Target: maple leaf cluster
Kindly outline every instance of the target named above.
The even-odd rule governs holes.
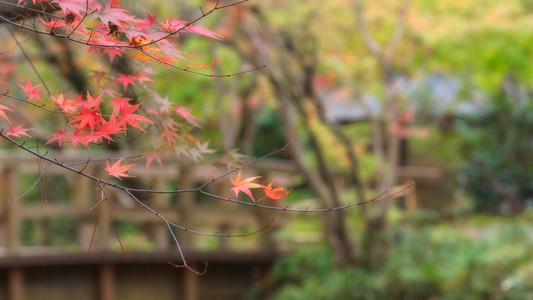
[[[31,129],[15,123],[22,118],[10,118],[12,114],[23,111],[0,103],[0,123],[9,123],[9,129],[0,127],[1,138],[39,158],[39,167],[41,172],[41,160],[74,172],[98,182],[101,198],[95,207],[105,200],[104,186],[109,186],[125,191],[132,199],[165,222],[180,252],[183,265],[169,264],[178,268],[184,267],[200,276],[206,272],[197,272],[188,266],[173,228],[177,228],[199,234],[211,236],[230,237],[230,234],[209,234],[195,231],[171,222],[137,198],[131,191],[142,191],[146,193],[178,193],[192,190],[157,191],[150,189],[131,188],[85,173],[85,167],[94,161],[89,158],[80,170],[39,153],[39,147],[54,146],[61,148],[67,143],[75,148],[80,144],[88,148],[96,144],[116,142],[117,136],[124,136],[133,128],[142,132],[151,131],[147,136],[151,140],[148,144],[152,151],[147,159],[147,167],[155,160],[161,164],[161,157],[170,152],[187,156],[194,161],[202,160],[204,155],[215,152],[209,146],[209,141],[201,142],[193,136],[192,131],[201,127],[201,120],[192,113],[192,109],[153,92],[148,85],[152,72],[150,68],[135,69],[127,74],[113,71],[116,58],[126,55],[143,62],[156,63],[211,77],[240,75],[245,72],[227,75],[216,75],[209,69],[219,61],[220,57],[208,64],[199,63],[182,68],[175,65],[177,59],[185,59],[184,55],[178,50],[176,40],[181,33],[193,33],[220,40],[222,36],[195,23],[215,10],[234,6],[248,0],[222,5],[216,0],[215,6],[193,21],[184,21],[176,18],[160,22],[155,15],[147,14],[146,19],[131,15],[128,10],[120,6],[120,0],[110,0],[104,4],[96,0],[30,0],[19,0],[17,6],[27,13],[10,18],[0,15],[0,22],[36,33],[49,35],[88,46],[89,51],[104,58],[104,62],[109,58],[109,72],[102,67],[91,72],[86,83],[88,88],[77,93],[66,90],[52,91],[24,51],[17,39],[18,34],[12,33],[13,40],[20,47],[40,82],[36,84],[28,77],[25,84],[18,84],[21,90],[8,88],[0,90],[0,98],[13,100],[64,120],[63,126],[52,133],[40,132],[37,138],[37,151],[24,145],[26,141],[19,142],[16,138],[31,137],[28,133]],[[291,192],[282,187],[273,187],[274,180],[266,186],[255,182],[259,177],[242,178],[241,169],[232,181],[235,198],[241,192],[247,195],[255,204],[265,198],[282,199]],[[104,169],[110,176],[120,179],[133,176],[128,173],[135,164],[121,164],[128,158],[108,159]],[[262,189],[265,195],[256,201],[253,196],[251,189]],[[233,172],[229,171],[196,189],[199,193],[207,185]],[[0,78],[8,80],[21,80],[18,78],[9,78],[0,73]],[[211,73],[196,72],[190,69],[204,69]],[[0,86],[10,84],[0,79]],[[262,159],[281,151],[274,151]],[[5,53],[0,48],[0,56]]]
[[[143,84],[151,81],[152,70],[148,68],[129,74],[112,74],[101,67],[91,73],[89,78],[94,84],[90,91],[78,94],[69,94],[64,91],[52,94],[44,82],[35,85],[29,77],[25,85],[19,84],[25,98],[12,95],[8,89],[0,94],[0,98],[5,96],[34,105],[48,111],[64,115],[67,122],[63,128],[56,129],[46,141],[46,145],[56,145],[61,147],[66,143],[72,144],[75,149],[80,144],[88,148],[92,144],[97,144],[115,142],[115,135],[125,135],[131,127],[143,131],[150,130],[154,131],[155,141],[150,142],[152,149],[147,161],[148,167],[154,159],[161,164],[161,157],[172,150],[179,155],[183,154],[195,161],[202,159],[202,155],[215,151],[208,148],[208,142],[201,143],[190,132],[195,128],[200,128],[199,119],[191,113],[191,109],[170,101],[153,92]],[[222,39],[220,35],[190,21],[184,21],[177,18],[161,21],[154,15],[148,14],[144,19],[133,15],[116,0],[109,1],[104,4],[95,0],[19,0],[17,4],[19,8],[26,8],[37,15],[29,24],[22,19],[3,20],[13,25],[38,33],[51,35],[88,46],[90,52],[96,53],[103,57],[108,57],[111,62],[125,54],[144,62],[157,62],[169,65],[176,63],[176,59],[185,59],[183,54],[176,48],[178,35],[182,33],[193,33],[216,39]],[[0,118],[8,121],[10,127],[2,129],[12,137],[30,136],[27,131],[32,130],[21,125],[13,125],[9,114],[15,114],[16,108],[0,104]],[[105,169],[113,176],[120,177],[124,173],[119,171],[120,161]],[[145,88],[143,95],[150,95],[141,101],[130,97],[137,94],[132,89],[138,89],[140,85]],[[209,65],[190,66],[181,69],[196,68],[209,69],[218,59]],[[35,7],[42,7],[42,12],[35,11]],[[0,80],[0,85],[9,85],[4,81]],[[49,109],[51,104],[56,109]],[[141,107],[144,115],[140,113]]]
[[[273,188],[272,186],[274,181],[270,182],[267,186],[252,182],[256,180],[261,177],[259,176],[250,177],[243,179],[242,178],[241,170],[240,169],[235,179],[229,178],[234,187],[231,189],[235,194],[236,197],[241,191],[250,197],[254,203],[256,202],[252,194],[251,189],[255,189],[262,188],[266,196],[256,201],[257,202],[266,197],[271,199],[278,200],[283,198],[289,194],[292,190],[287,191],[284,187]]]
[[[113,111],[111,115],[105,116],[102,111],[102,106],[104,94],[101,94],[95,97],[88,92],[86,96],[78,95],[71,99],[66,99],[62,92],[57,98],[52,95],[52,99],[56,104],[58,109],[71,118],[69,125],[72,130],[70,133],[59,129],[51,135],[53,136],[46,144],[56,142],[61,146],[65,142],[71,142],[74,147],[79,143],[87,147],[89,143],[100,143],[106,140],[109,142],[114,141],[112,137],[113,135],[126,132],[128,125],[144,131],[138,122],[147,122],[151,123],[151,121],[145,117],[135,113],[140,107],[141,103],[135,104],[130,103],[131,99],[120,94],[114,95],[108,105],[113,107]]]
[[[175,41],[180,33],[193,33],[220,40],[222,36],[203,27],[177,18],[158,22],[156,15],[147,14],[146,19],[131,15],[128,10],[120,6],[120,0],[109,1],[104,5],[95,0],[32,0],[33,4],[40,4],[44,7],[54,7],[59,9],[53,14],[40,14],[37,19],[41,22],[35,22],[33,30],[64,38],[87,45],[102,54],[108,56],[111,61],[117,56],[128,55],[136,59],[144,61],[156,61],[166,64],[175,64],[177,59],[184,59],[183,54],[176,48],[177,44]],[[18,7],[25,8],[28,1],[19,0]]]
[[[178,156],[183,155],[196,162],[203,159],[203,154],[213,153],[215,151],[208,148],[209,141],[205,142],[201,142],[190,133],[194,128],[201,128],[200,119],[191,113],[191,109],[169,101],[168,97],[164,98],[152,92],[152,101],[155,105],[147,110],[147,113],[158,120],[157,124],[158,140],[153,143],[153,149],[149,155],[147,161],[147,167],[155,160],[161,165],[161,157],[172,149]]]

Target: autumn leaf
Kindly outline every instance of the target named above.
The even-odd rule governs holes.
[[[110,62],[113,62],[116,56],[121,57],[123,56],[124,50],[123,50],[119,48],[112,47],[108,47],[100,50],[105,54],[108,55]]]
[[[93,136],[92,138],[87,132],[76,130],[72,135],[68,135],[68,139],[72,144],[75,150],[76,148],[78,143],[82,144],[84,146],[89,149],[89,148],[88,144],[93,140]]]
[[[264,188],[264,186],[260,184],[256,183],[252,183],[252,181],[257,180],[255,179],[260,178],[260,176],[250,177],[243,180],[241,178],[241,170],[239,170],[239,172],[236,177],[235,180],[230,178],[231,181],[234,186],[231,190],[235,193],[235,196],[238,196],[239,192],[241,192],[241,191],[246,194],[255,202],[255,200],[250,190],[250,189],[257,188]]]
[[[79,130],[84,130],[87,128],[91,128],[89,129],[94,130],[95,126],[101,121],[102,117],[99,109],[93,108],[89,108],[84,107],[80,111],[78,116],[72,120],[71,124],[78,123],[75,127]]]
[[[99,87],[102,86],[103,83],[107,82],[108,76],[108,72],[104,71],[101,66],[95,71],[93,71],[89,73],[89,77],[90,79],[95,81],[97,86]],[[117,50],[119,49],[115,49],[113,50]]]
[[[152,123],[153,122],[148,119],[140,115],[132,113],[137,111],[139,106],[142,104],[140,103],[137,104],[128,106],[121,109],[121,114],[119,117],[119,122],[122,127],[126,130],[127,124],[128,124],[142,131],[146,131],[137,123],[139,121]]]
[[[6,135],[15,137],[19,137],[22,135],[29,137],[32,137],[25,132],[32,129],[26,129],[21,127],[24,125],[21,125],[16,127],[11,126],[9,131],[6,134]]]
[[[45,19],[47,20],[42,19],[40,15],[38,16],[42,24],[46,26],[50,29],[55,29],[55,28],[63,26],[62,21],[63,20],[53,19],[49,19],[51,20]]]
[[[11,126],[11,122],[10,120],[5,113],[4,110],[7,110],[13,112],[13,110],[6,106],[0,104],[0,117],[2,117],[6,119],[9,123]]]
[[[220,39],[224,38],[221,35],[211,31],[201,26],[189,26],[189,30],[194,33],[195,33],[209,37],[220,40]]]
[[[127,14],[127,10],[119,8],[113,8],[109,2],[106,6],[96,12],[95,16],[99,18],[104,25],[109,29],[111,23],[123,29],[127,29],[126,23],[130,22],[133,23],[137,23],[136,19],[131,16]]]
[[[196,142],[197,146],[189,150],[188,156],[195,162],[196,162],[203,159],[202,153],[203,154],[209,154],[215,152],[215,150],[211,149],[208,148],[209,141],[202,143],[200,143],[197,139],[191,140],[191,138],[195,138],[187,133],[186,137],[190,140]]]
[[[188,24],[189,26],[189,22],[181,20],[177,18],[175,18],[171,20],[166,20],[166,22],[165,23],[159,22],[160,24],[170,32],[174,32],[177,33],[185,28]]]
[[[105,170],[109,173],[109,175],[116,177],[120,179],[122,177],[134,177],[134,176],[126,174],[125,172],[126,172],[132,167],[136,164],[120,166],[120,162],[121,163],[123,159],[120,159],[111,166],[110,167],[109,160],[106,161],[106,166]]]
[[[176,104],[175,110],[177,114],[178,115],[182,117],[190,124],[196,127],[201,128],[201,127],[196,121],[200,119],[190,113],[191,109],[189,108],[179,106]]]
[[[112,114],[117,115],[122,111],[131,106],[133,106],[128,102],[132,100],[131,98],[125,97],[124,98],[122,94],[120,94],[110,102],[107,106],[113,106],[113,110]]]
[[[134,79],[140,83],[147,81],[154,81],[151,78],[147,77],[148,73],[144,72],[138,72],[134,77]]]
[[[201,65],[195,66],[190,65],[189,68],[203,68],[208,69],[218,62],[222,57],[221,55],[220,57],[215,60],[209,65],[207,65],[207,66],[202,63],[199,64]]]
[[[30,101],[35,98],[42,102],[44,101],[40,98],[39,94],[45,92],[43,91],[39,91],[38,88],[43,85],[41,84],[39,84],[35,86],[33,86],[29,78],[28,78],[26,86],[19,85],[22,89],[27,95],[28,99],[28,101]]]
[[[281,199],[288,195],[292,190],[292,189],[288,191],[284,188],[282,187],[274,188],[273,190],[272,185],[274,181],[273,181],[265,187],[264,186],[264,190],[266,197],[277,200]]]
[[[101,94],[95,98],[88,92],[87,91],[87,96],[86,101],[82,105],[88,108],[99,108],[103,100],[102,99],[102,94]],[[81,98],[80,99],[81,101]]]
[[[154,160],[157,161],[160,166],[161,167],[162,167],[161,154],[159,150],[157,149],[155,149],[148,155],[146,163],[146,168],[149,168],[151,164]]]
[[[68,114],[71,114],[75,112],[78,108],[79,104],[74,100],[65,99],[63,93],[61,93],[57,98],[52,95],[51,96],[52,101],[57,104],[58,108],[62,110],[64,112]]]
[[[170,129],[165,129],[161,134],[159,138],[166,141],[168,146],[171,147],[172,144],[178,139],[180,139],[179,135],[177,134],[176,130]]]
[[[102,120],[101,124],[97,127],[97,133],[101,138],[99,139],[104,138],[108,140],[109,141],[114,141],[111,135],[117,134],[123,131],[122,127],[117,123],[115,115],[113,115],[115,114],[111,115],[108,121]]]
[[[58,128],[57,132],[49,134],[53,136],[52,138],[45,143],[45,145],[47,145],[53,142],[57,141],[58,144],[60,148],[61,148],[64,141],[69,139],[69,137],[66,133],[59,129]]]
[[[135,86],[135,82],[134,81],[135,77],[130,75],[124,74],[120,74],[120,72],[118,76],[115,80],[123,85],[124,90],[126,90],[129,85]]]
[[[82,11],[83,13],[86,9],[86,1],[80,0],[54,0],[50,2],[53,3],[58,4],[64,14],[67,15],[71,13],[75,14],[81,17]]]

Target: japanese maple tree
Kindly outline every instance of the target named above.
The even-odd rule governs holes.
[[[141,206],[161,219],[167,226],[178,248],[182,264],[171,264],[176,267],[184,267],[196,273],[201,274],[188,266],[174,231],[179,229],[198,234],[225,237],[233,236],[226,233],[209,234],[191,230],[167,219],[135,196],[132,192],[161,193],[197,192],[212,198],[258,208],[288,211],[307,211],[324,212],[346,208],[360,203],[314,210],[305,210],[259,204],[260,200],[266,198],[280,200],[292,192],[283,187],[273,187],[273,181],[266,186],[256,182],[257,176],[243,178],[242,169],[285,149],[288,145],[265,156],[225,172],[193,190],[175,190],[163,191],[130,187],[109,178],[100,178],[88,173],[84,168],[67,165],[43,153],[39,148],[56,149],[68,147],[76,149],[80,145],[89,149],[113,143],[127,136],[146,134],[151,142],[151,149],[147,154],[147,166],[156,160],[159,164],[166,153],[175,152],[186,156],[193,160],[200,160],[203,154],[214,152],[208,147],[208,141],[200,141],[191,131],[202,128],[199,118],[191,114],[191,109],[156,93],[150,85],[154,81],[151,65],[162,65],[169,68],[209,77],[228,77],[260,69],[260,67],[236,74],[216,74],[211,69],[221,58],[217,58],[208,63],[191,63],[180,49],[179,42],[183,35],[199,35],[210,39],[221,40],[221,35],[200,25],[201,21],[213,12],[239,5],[249,0],[224,3],[217,1],[206,5],[196,19],[184,20],[177,18],[161,19],[154,14],[148,13],[144,16],[135,15],[117,0],[112,0],[105,3],[94,0],[10,0],[1,2],[0,21],[6,25],[13,39],[20,47],[21,54],[26,55],[17,38],[18,31],[86,46],[88,55],[95,55],[109,61],[111,65],[122,57],[129,57],[137,62],[135,69],[128,72],[111,68],[100,67],[89,74],[90,86],[75,91],[50,88],[29,59],[34,72],[15,84],[11,74],[0,74],[0,137],[3,143],[9,143],[44,161],[95,181],[104,195],[104,188],[115,188],[124,192]],[[17,109],[25,105],[38,108],[43,115],[60,115],[61,124],[51,131],[34,135],[35,129],[29,128],[19,121]],[[134,177],[128,173],[136,164],[124,164],[132,157],[107,159],[104,169],[111,178]],[[216,195],[204,190],[208,185],[229,176],[233,186],[227,195]],[[252,193],[254,189],[263,192],[264,196],[256,201]],[[26,141],[37,137],[37,147],[27,147]],[[250,199],[239,200],[240,191]],[[363,202],[386,200],[388,196]],[[85,166],[94,162],[88,158]],[[0,44],[0,54],[4,50]]]

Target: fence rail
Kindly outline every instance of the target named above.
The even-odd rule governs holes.
[[[173,285],[166,295],[159,292],[158,299],[207,299],[221,285],[204,287],[205,279],[202,284],[190,272],[174,271],[164,263],[168,260],[179,262],[178,252],[164,222],[121,191],[110,187],[106,188],[107,200],[94,207],[100,200],[95,182],[52,164],[42,162],[21,152],[0,151],[0,254],[0,291],[0,299],[21,300],[36,297],[43,299],[101,299],[108,300],[151,296],[143,291],[159,285],[162,289]],[[214,276],[222,280],[230,274],[235,280],[226,284],[217,294],[219,299],[233,299],[254,282],[252,274],[263,274],[278,252],[279,248],[273,236],[276,230],[288,217],[271,211],[252,208],[215,199],[210,199],[197,193],[162,194],[139,193],[139,199],[173,222],[198,231],[244,233],[264,227],[275,216],[277,221],[259,234],[243,238],[227,238],[205,237],[185,232],[176,232],[189,263],[200,268],[203,261],[208,260],[212,265],[208,276]],[[139,164],[130,172],[135,178],[121,180],[124,185],[150,189],[193,189],[229,169],[223,164],[197,165],[175,159],[165,160],[162,167],[144,168],[144,159],[135,159],[132,163]],[[125,153],[85,153],[64,151],[47,155],[67,164],[74,164],[81,169],[89,156],[92,160],[83,171],[106,180],[109,176],[103,170],[107,158],[127,157]],[[270,160],[254,164],[245,170],[247,176],[261,176],[265,183],[274,178],[281,184],[290,185],[299,180],[292,165],[284,161]],[[230,196],[230,178],[223,178],[206,187],[208,191],[221,196]],[[61,278],[67,273],[71,287],[62,280],[60,287],[54,278]],[[127,256],[122,255],[121,247],[115,233],[116,227]],[[163,275],[139,277],[155,272]],[[89,289],[80,282],[89,281]],[[130,294],[138,286],[138,295]],[[59,289],[65,297],[57,295]],[[240,278],[248,273],[250,278]]]
[[[151,251],[168,251],[172,243],[166,224],[119,190],[106,188],[107,201],[92,209],[99,201],[99,192],[95,191],[96,183],[65,169],[43,162],[40,175],[37,159],[19,153],[0,152],[0,197],[4,200],[0,205],[0,251],[15,255],[24,249],[33,247],[58,249],[64,245],[72,251],[86,252],[92,240],[92,248],[96,250],[116,250],[114,227],[135,231]],[[205,197],[197,193],[161,194],[141,193],[138,198],[167,218],[189,228],[198,230],[239,233],[263,227],[274,217],[274,212],[256,209]],[[138,166],[131,170],[134,179],[123,180],[123,184],[150,189],[193,189],[228,169],[219,163],[207,166],[193,164],[177,160],[165,160],[162,167],[144,168],[144,160],[136,159]],[[253,165],[246,169],[247,176],[260,176],[266,181],[275,177],[277,182],[290,185],[295,179],[294,167],[290,163],[271,160]],[[109,177],[102,169],[108,157],[125,157],[124,153],[102,154],[94,153],[83,155],[66,152],[56,157],[66,164],[76,164],[81,169],[89,156],[94,163],[89,164],[84,171],[92,175],[105,179]],[[186,248],[195,249],[209,248],[202,237],[184,232],[179,234]],[[225,197],[230,196],[229,178],[222,178],[209,186],[208,191]],[[260,238],[256,250],[272,244],[269,240],[273,230],[265,230],[266,237]],[[218,243],[218,247],[224,248],[231,247],[230,238]],[[73,228],[64,228],[54,233],[53,227],[61,227],[62,224]],[[282,221],[279,217],[277,223]]]
[[[207,275],[216,277],[217,286],[208,279],[200,280],[189,272],[170,273],[166,260],[179,261],[179,256],[165,223],[121,191],[110,187],[106,188],[107,200],[97,205],[100,199],[95,182],[52,164],[44,162],[39,163],[37,159],[21,152],[0,151],[0,292],[0,300],[47,299],[143,299],[150,298],[150,293],[132,295],[128,287],[139,286],[146,290],[159,285],[161,290],[173,286],[166,296],[158,294],[158,299],[233,299],[241,296],[245,286],[256,286],[259,291],[268,291],[268,281],[265,276],[268,266],[284,247],[273,237],[278,227],[289,221],[290,214],[240,205],[206,197],[198,193],[159,194],[155,193],[139,193],[139,199],[170,220],[191,229],[208,232],[241,233],[252,232],[263,227],[275,218],[276,222],[258,234],[242,238],[225,238],[205,237],[182,231],[176,233],[190,263],[199,267],[205,259],[214,264]],[[139,165],[130,170],[135,178],[122,180],[122,184],[141,188],[170,190],[195,188],[228,170],[224,164],[197,165],[175,159],[165,160],[162,167],[145,168],[143,159],[138,158],[131,162]],[[254,164],[244,170],[246,176],[261,176],[264,185],[275,178],[278,185],[293,186],[302,183],[303,179],[290,162],[270,159]],[[109,179],[104,170],[105,159],[127,157],[124,153],[85,153],[64,151],[47,155],[67,164],[83,168],[89,156],[92,160],[83,171],[99,178]],[[222,196],[230,196],[230,182],[227,176],[206,187],[209,192]],[[70,287],[60,282],[65,297],[53,296],[59,285],[53,277],[62,278],[66,274],[72,278]],[[265,199],[264,204],[285,206],[284,202]],[[126,251],[126,256],[122,255],[115,228]],[[138,278],[139,274],[146,275],[151,272],[167,275]],[[79,284],[88,280],[97,292]],[[431,176],[440,176],[433,170],[428,170]],[[234,278],[222,285],[218,284],[229,278]],[[310,201],[303,201],[306,208]]]

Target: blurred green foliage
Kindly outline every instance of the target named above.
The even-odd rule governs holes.
[[[458,132],[463,160],[460,170],[463,178],[462,182],[463,188],[473,198],[475,210],[494,213],[519,213],[533,203],[533,129],[533,100],[528,93],[521,100],[502,92],[488,100],[486,110],[459,121]]]
[[[331,253],[328,247],[321,245],[302,247],[293,254],[279,261],[273,268],[272,277],[279,287],[274,299],[481,299],[530,299],[533,292],[533,261],[530,250],[533,245],[531,215],[515,219],[475,216],[464,219],[458,218],[452,221],[419,223],[420,219],[404,220],[402,226],[390,227],[387,233],[394,241],[395,246],[391,250],[389,255],[376,272],[360,268],[336,268],[331,258]]]

